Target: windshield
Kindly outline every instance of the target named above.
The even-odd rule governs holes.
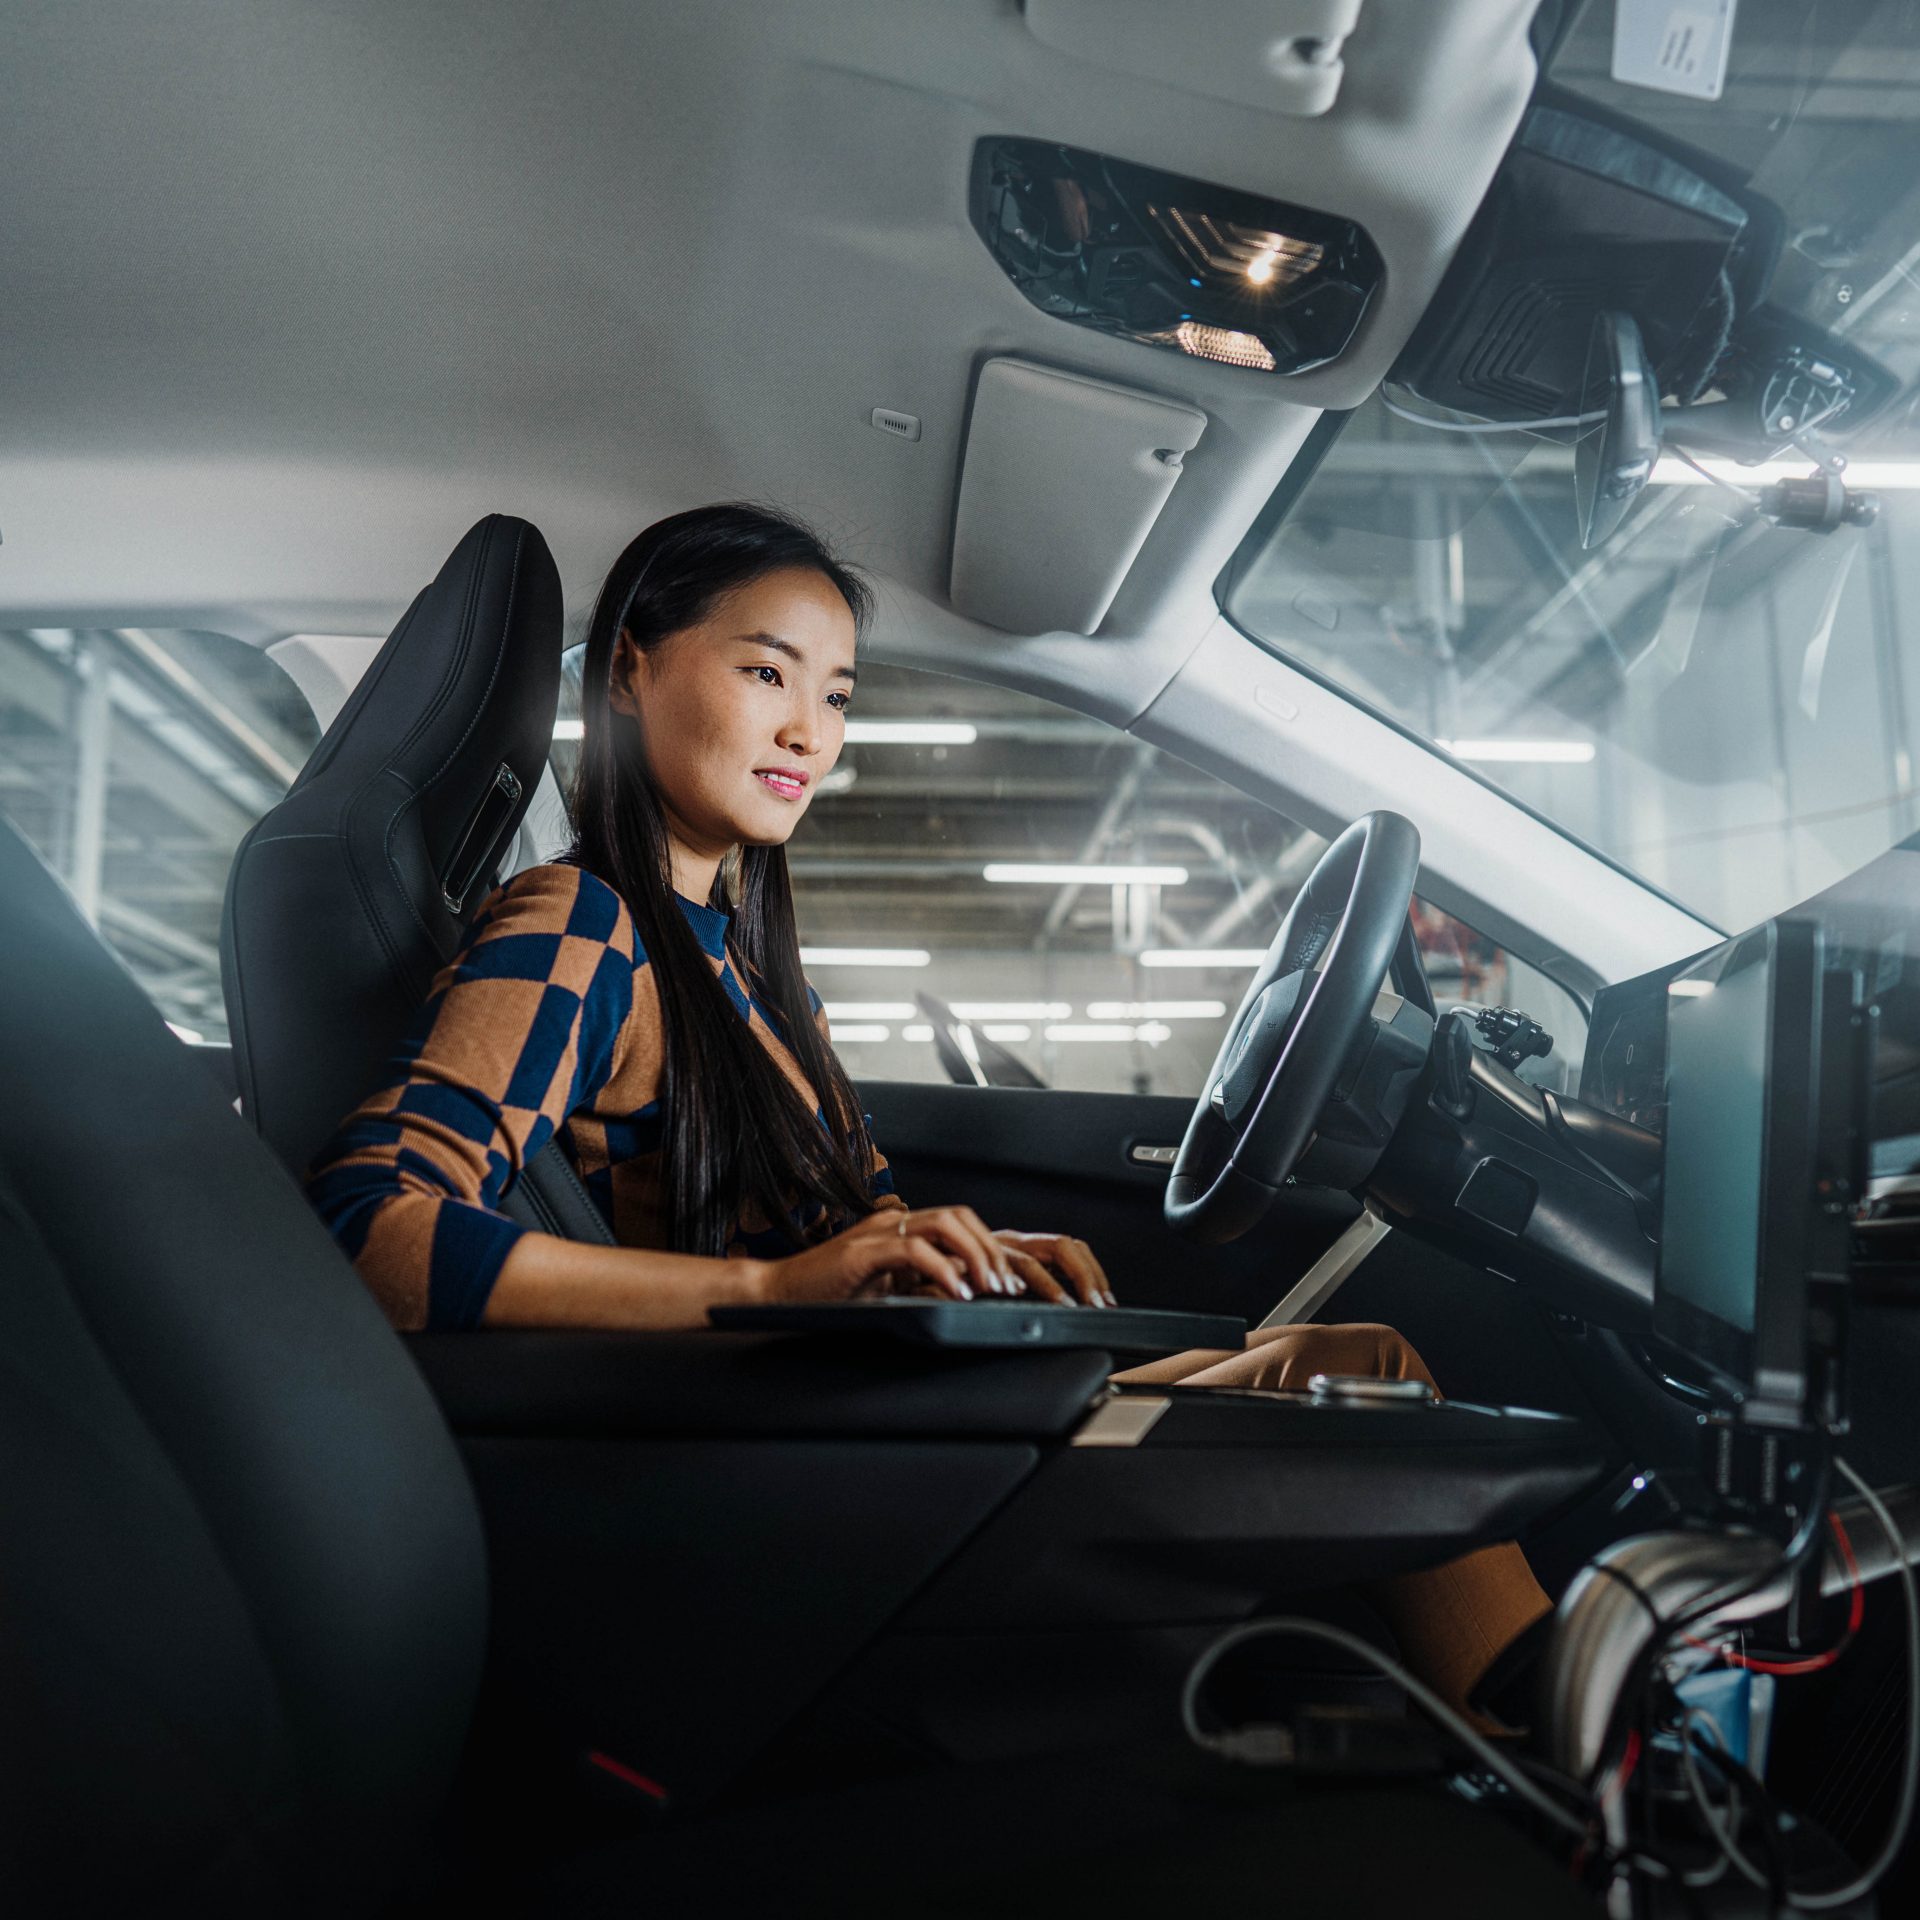
[[[1920,31],[1907,4],[1829,9],[1749,1],[1740,8],[1719,99],[1650,92],[1611,79],[1613,7],[1589,6],[1550,67],[1562,99],[1623,115],[1702,152],[1782,215],[1778,255],[1763,291],[1766,305],[1870,358],[1887,378],[1869,423],[1811,448],[1845,455],[1849,483],[1878,495],[1878,522],[1821,533],[1774,524],[1751,497],[1772,476],[1815,471],[1791,443],[1760,469],[1720,457],[1689,464],[1669,443],[1616,533],[1585,549],[1575,509],[1573,432],[1459,430],[1468,413],[1425,406],[1392,383],[1351,416],[1321,422],[1322,458],[1304,487],[1275,502],[1228,572],[1224,604],[1241,628],[1469,765],[1549,819],[1723,928],[1741,928],[1803,899],[1920,827],[1914,772],[1920,672],[1920,126]],[[1623,283],[1610,297],[1628,308],[1650,296]]]

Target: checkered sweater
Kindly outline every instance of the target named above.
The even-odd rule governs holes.
[[[659,989],[627,908],[613,888],[575,866],[543,865],[519,873],[485,902],[465,945],[439,976],[392,1060],[388,1079],[345,1120],[309,1171],[307,1192],[396,1327],[473,1327],[480,1319],[502,1264],[523,1230],[500,1207],[525,1163],[556,1136],[618,1243],[640,1249],[668,1245],[661,1172],[663,1039]],[[782,1040],[778,1014],[745,988],[726,946],[729,915],[675,896],[734,1007],[825,1125],[818,1098]],[[761,1220],[737,1223],[728,1253],[749,1256],[790,1250],[788,1239]],[[817,1203],[789,1215],[795,1232],[810,1241],[842,1227]],[[873,1207],[901,1206],[885,1161],[876,1152],[869,1177]],[[826,1029],[819,996],[808,988],[815,1018]]]

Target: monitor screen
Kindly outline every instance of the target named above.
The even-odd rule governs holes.
[[[1822,929],[1802,919],[1781,919],[1727,942],[1668,983],[1664,1083],[1666,1136],[1653,1318],[1656,1333],[1687,1357],[1689,1373],[1743,1420],[1787,1426],[1838,1419],[1852,1200],[1860,1189],[1866,1037],[1853,970],[1827,966]]]
[[[1666,1046],[1666,1155],[1660,1270],[1662,1291],[1728,1327],[1752,1335],[1760,1272],[1773,966],[1771,939],[1755,935],[1737,945],[1716,977],[1686,976],[1669,983]]]

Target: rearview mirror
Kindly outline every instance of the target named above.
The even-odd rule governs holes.
[[[1599,418],[1585,428],[1575,447],[1575,493],[1582,547],[1590,550],[1611,536],[1651,476],[1662,443],[1657,383],[1636,321],[1626,313],[1603,311],[1597,314],[1591,331],[1579,412],[1583,419]]]

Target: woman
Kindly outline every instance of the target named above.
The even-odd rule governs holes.
[[[646,529],[621,554],[601,591],[588,632],[583,679],[584,743],[570,804],[577,836],[563,861],[523,871],[491,897],[396,1055],[390,1080],[347,1118],[308,1176],[313,1200],[396,1326],[692,1327],[721,1303],[831,1301],[914,1287],[958,1299],[1018,1294],[1100,1308],[1115,1298],[1092,1249],[1068,1234],[992,1229],[965,1204],[911,1210],[895,1191],[802,971],[784,847],[841,750],[870,592],[801,525],[759,508],[727,504],[679,514]],[[1458,1701],[1547,1603],[1511,1546],[1393,1583],[1388,1610],[1404,1647],[1429,1680]],[[1408,1344],[1386,1328],[1305,1326],[1257,1334],[1242,1354],[1187,1353],[1123,1377],[1237,1386],[1302,1386],[1315,1371],[1426,1375]],[[584,1245],[520,1227],[499,1209],[522,1165],[556,1135],[608,1223],[615,1246]]]

